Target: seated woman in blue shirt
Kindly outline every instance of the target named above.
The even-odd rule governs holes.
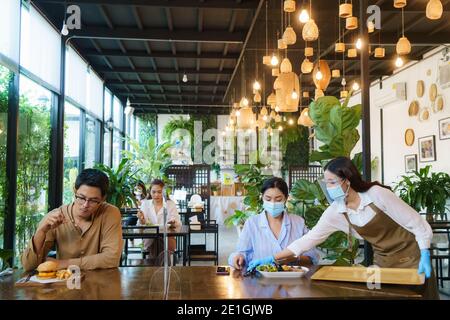
[[[255,259],[262,258],[276,253],[284,249],[295,240],[308,232],[308,230],[303,219],[299,216],[287,213],[285,206],[288,196],[288,187],[285,181],[281,178],[273,177],[265,181],[261,189],[264,209],[260,214],[250,217],[245,224],[238,243],[236,252],[231,254],[228,261],[230,265],[239,270],[243,269],[246,264]],[[299,264],[304,265],[317,264],[319,259],[318,251],[313,248],[299,257]]]

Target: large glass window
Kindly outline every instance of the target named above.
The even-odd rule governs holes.
[[[29,71],[55,88],[59,90],[60,86],[60,68],[61,46],[61,36],[40,14],[32,5],[27,8],[23,5],[21,13],[21,28],[20,51],[20,64]],[[82,79],[78,79],[77,84],[82,83]]]
[[[106,165],[111,166],[111,131],[105,128],[104,136],[103,149],[103,163]]]
[[[66,59],[65,84],[65,95],[71,98],[82,106],[86,106],[87,104],[88,72],[88,68],[86,63],[71,46],[67,46]]]
[[[111,117],[111,109],[112,99],[112,95],[109,90],[106,89],[104,93],[104,120],[105,122],[109,120]]]
[[[64,133],[64,180],[63,203],[70,203],[73,199],[73,189],[80,165],[80,132],[81,114],[80,110],[66,101],[65,106]]]
[[[123,140],[122,135],[119,131],[115,130],[114,129],[113,142],[113,160],[112,167],[117,167],[119,164],[121,159],[121,155],[123,147]]]
[[[17,162],[18,169],[17,180],[16,223],[16,252],[19,253],[23,251],[28,241],[34,233],[37,225],[45,213],[47,213],[49,172],[50,128],[50,116],[53,98],[52,93],[21,74],[20,79],[19,133],[18,131]]]
[[[1,53],[8,58],[17,63],[19,60],[19,45],[20,15],[20,1],[14,0],[1,0],[0,21],[0,28],[1,32],[0,41],[0,53]]]
[[[87,109],[93,113],[99,118],[101,119],[103,115],[102,110],[103,112],[103,83],[101,79],[97,76],[93,70],[89,70],[88,74],[87,91],[87,99],[88,97],[87,105]]]
[[[120,101],[117,97],[114,97],[113,106],[113,115],[114,125],[117,129],[122,130],[123,130],[123,123],[122,125],[123,118],[123,114],[124,114],[122,105]]]
[[[6,172],[6,157],[7,135],[7,126],[8,104],[8,87],[11,75],[10,71],[6,68],[0,65],[0,248],[3,248],[3,239],[5,208],[7,195]],[[0,265],[0,270],[4,267]]]
[[[94,166],[95,162],[98,162],[97,156],[98,152],[97,151],[99,147],[99,125],[98,121],[91,117],[87,115],[86,120],[84,136],[85,136],[84,140],[85,144],[84,149],[84,168],[90,168]]]

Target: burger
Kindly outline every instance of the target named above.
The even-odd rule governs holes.
[[[57,269],[57,263],[56,263],[52,261],[45,261],[47,262],[42,263],[37,267],[37,271],[38,273],[36,276],[37,278],[42,280],[47,279],[55,278],[56,277]]]

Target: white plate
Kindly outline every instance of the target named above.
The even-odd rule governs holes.
[[[257,271],[260,273],[265,277],[270,278],[300,278],[304,276],[309,270],[308,268],[301,266],[303,267],[293,267],[296,268],[300,268],[304,271],[303,272],[295,271],[287,271],[273,272]]]
[[[45,284],[49,283],[53,283],[66,281],[68,280],[64,279],[60,280],[56,278],[46,279],[38,279],[37,276],[32,276],[29,281],[31,281]]]

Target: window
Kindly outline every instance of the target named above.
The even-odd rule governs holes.
[[[119,131],[115,130],[114,129],[113,142],[113,160],[112,167],[117,168],[121,160],[121,155],[123,147],[123,140],[122,135]]]
[[[82,106],[87,107],[88,68],[86,63],[71,46],[67,46],[66,59],[65,84],[65,95],[71,98]]]
[[[99,125],[98,121],[91,117],[87,115],[86,120],[84,136],[84,168],[92,168],[96,162],[98,162],[97,156],[98,152],[99,144],[99,139],[98,139],[100,131],[99,129]]]
[[[6,200],[7,195],[6,170],[6,151],[7,143],[8,99],[8,89],[9,81],[11,76],[11,72],[6,68],[0,65],[0,248],[3,248],[3,238],[5,210]],[[0,265],[0,270],[2,270],[3,265]]]
[[[16,219],[16,252],[18,253],[23,251],[28,241],[34,233],[37,225],[45,213],[47,213],[49,173],[50,127],[50,115],[52,107],[53,94],[49,91],[22,75],[21,74],[20,79],[19,133],[18,131],[17,162],[18,171],[17,176],[17,198],[16,202],[17,206]]]
[[[106,165],[111,166],[111,131],[105,128],[104,136],[103,149],[103,163]]]
[[[103,115],[103,83],[101,79],[97,76],[93,70],[88,71],[87,84],[87,99],[88,97],[87,106],[87,110],[91,111],[94,114],[101,119]]]
[[[1,0],[0,21],[0,28],[1,32],[0,43],[0,53],[10,59],[14,62],[18,63],[19,59],[19,46],[20,38],[19,40],[20,20],[20,1],[14,0]],[[3,76],[3,70],[2,73]]]
[[[22,5],[21,18],[20,60],[20,64],[29,71],[58,90],[60,86],[61,39],[60,35],[39,13],[33,6],[29,6],[29,9]],[[77,84],[81,83],[82,79],[77,79]]]
[[[106,89],[105,88],[104,97],[104,120],[105,122],[109,120],[111,117],[111,111],[112,99],[112,95],[110,91]]]
[[[120,101],[117,97],[114,97],[113,104],[113,115],[114,125],[117,129],[122,130],[123,130],[123,122],[122,124],[123,118],[123,114],[124,114],[122,105]]]
[[[77,175],[78,175],[80,166],[80,134],[81,114],[80,110],[71,104],[66,102],[65,105],[64,134],[64,179],[63,202],[66,203],[70,203],[73,199],[73,189]]]

